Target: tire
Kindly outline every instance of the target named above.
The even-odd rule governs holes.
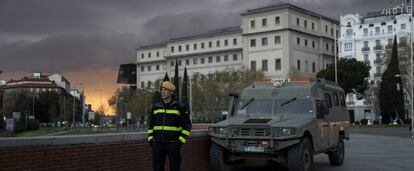
[[[309,139],[305,138],[300,143],[292,147],[288,152],[288,159],[287,166],[289,170],[290,171],[311,171],[313,166],[313,147]]]
[[[344,162],[345,155],[344,140],[341,138],[339,138],[337,147],[336,151],[332,151],[328,153],[330,164],[334,166],[342,166]]]
[[[212,142],[210,148],[209,159],[210,157],[210,165],[213,171],[231,171],[235,170],[235,166],[231,164],[226,162],[225,159],[227,157],[223,148],[216,144],[217,143]]]

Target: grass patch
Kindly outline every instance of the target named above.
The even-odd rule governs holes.
[[[52,128],[39,128],[38,130],[34,130],[21,132],[16,133],[10,136],[13,137],[30,137],[43,135],[48,134],[57,133],[62,131],[66,131],[67,129],[68,128],[60,127],[56,127]]]

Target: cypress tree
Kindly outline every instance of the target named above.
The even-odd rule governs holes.
[[[395,35],[393,45],[391,58],[386,70],[384,72],[381,79],[379,94],[380,108],[382,119],[382,123],[389,124],[392,120],[392,119],[404,117],[404,104],[403,95],[402,80],[400,75],[400,71],[398,61],[398,49],[397,44],[396,37]]]
[[[188,84],[189,84],[188,80],[188,76],[186,66],[184,70],[183,81],[182,90],[181,99],[181,103],[185,105],[188,109],[189,105],[188,88]]]
[[[174,77],[174,81],[173,85],[174,84],[176,88],[174,92],[174,95],[176,99],[177,97],[178,101],[181,101],[179,87],[179,79],[178,66],[178,62],[176,58],[175,69]]]

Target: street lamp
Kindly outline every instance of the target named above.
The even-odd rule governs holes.
[[[414,84],[413,67],[413,30],[413,14],[412,10],[413,8],[413,4],[412,0],[410,2],[410,22],[411,26],[410,39],[410,65],[411,63],[410,77],[411,87],[410,85],[411,91],[411,128],[413,128],[414,128],[414,102],[414,93],[413,95],[414,88]],[[414,134],[413,129],[411,129],[411,138],[414,139]]]

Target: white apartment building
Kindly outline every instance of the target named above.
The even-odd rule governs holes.
[[[143,46],[137,49],[137,87],[142,88],[151,87],[155,80],[162,79],[166,72],[171,76],[173,75],[175,62],[177,60],[180,71],[180,75],[186,66],[190,76],[195,73],[206,74],[211,72],[244,68],[263,71],[268,78],[286,78],[296,76],[315,76],[318,71],[325,68],[329,64],[333,63],[334,57],[334,34],[338,34],[337,26],[339,22],[311,11],[286,3],[280,3],[275,5],[248,10],[241,14],[242,20],[242,26],[219,29],[186,37],[177,38],[169,40],[165,43]]]
[[[365,17],[358,14],[349,14],[341,16],[340,20],[341,26],[341,35],[338,40],[339,48],[339,58],[355,58],[360,61],[362,61],[371,66],[370,75],[368,79],[375,85],[377,86],[385,69],[383,64],[383,55],[386,50],[392,50],[393,40],[395,35],[397,38],[397,42],[400,46],[409,42],[411,33],[411,29],[410,6],[403,4],[398,6],[373,12],[369,12]],[[359,121],[361,119],[380,120],[379,113],[375,114],[371,106],[364,105],[364,100],[357,100],[356,95],[352,94],[347,96],[347,105],[351,115],[355,121]],[[399,53],[400,63],[407,57],[403,50],[400,49]]]

